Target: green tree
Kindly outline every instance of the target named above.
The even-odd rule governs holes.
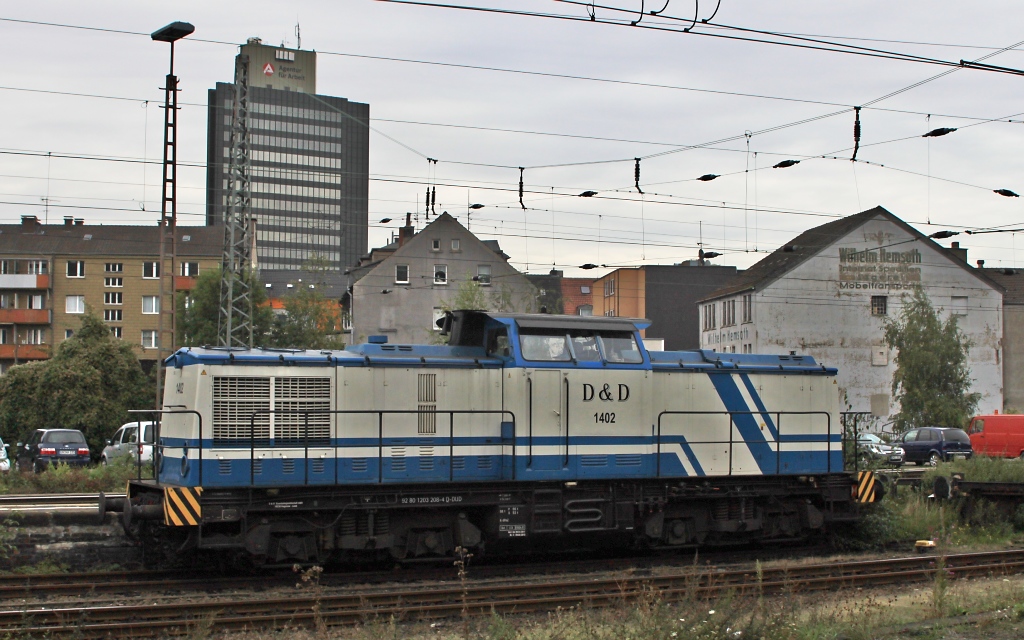
[[[220,304],[221,270],[207,270],[198,276],[194,287],[191,291],[179,293],[177,297],[177,317],[176,338],[180,346],[218,345],[218,327]],[[264,346],[268,339],[273,322],[273,314],[267,302],[265,288],[256,276],[251,271],[248,275],[253,297],[254,346]]]
[[[442,300],[440,308],[444,311],[448,312],[456,310],[478,310],[483,311],[488,309],[490,305],[488,299],[479,283],[469,279],[461,282],[452,297]]]
[[[962,428],[974,412],[980,399],[980,394],[971,392],[971,373],[968,359],[971,343],[958,326],[956,315],[943,320],[922,289],[916,289],[911,296],[904,296],[902,310],[898,317],[886,319],[884,326],[885,344],[896,351],[895,361],[896,367],[892,381],[892,393],[901,407],[894,420],[894,431],[901,433],[911,428],[929,425]]]
[[[342,349],[345,345],[342,330],[341,308],[336,301],[328,300],[323,293],[331,265],[325,257],[315,254],[303,264],[302,272],[305,277],[294,282],[294,292],[283,298],[283,313],[276,313],[271,340],[272,345],[279,348],[312,349]]]
[[[5,436],[13,440],[23,440],[37,428],[74,428],[83,431],[94,454],[98,455],[115,428],[129,420],[128,409],[152,409],[154,390],[149,377],[143,372],[133,346],[113,337],[106,324],[90,311],[82,317],[81,326],[72,337],[61,343],[53,358],[47,361],[14,367],[0,380],[0,422]]]

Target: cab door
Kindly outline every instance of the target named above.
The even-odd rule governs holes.
[[[527,422],[526,426],[527,448],[526,472],[535,474],[532,478],[564,478],[568,472],[569,464],[569,446],[565,423],[565,409],[566,397],[562,371],[555,369],[536,369],[527,371]]]

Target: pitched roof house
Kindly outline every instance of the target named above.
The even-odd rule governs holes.
[[[921,287],[941,312],[958,316],[961,328],[973,344],[969,355],[975,390],[982,394],[980,411],[1003,409],[1002,341],[1003,333],[1003,287],[966,262],[966,251],[956,243],[946,249],[881,206],[805,231],[738,276],[732,283],[701,299],[700,343],[703,348],[726,352],[787,354],[793,352],[814,356],[819,363],[839,368],[838,385],[843,409],[868,412],[883,418],[898,410],[891,397],[893,355],[883,344],[883,319],[900,313],[903,295]]]
[[[361,343],[371,335],[386,335],[391,343],[421,343],[434,341],[439,330],[435,323],[445,309],[468,304],[494,310],[535,312],[537,291],[524,276],[508,263],[508,256],[502,252],[496,241],[479,239],[448,214],[444,212],[417,234],[409,222],[401,229],[398,240],[384,247],[373,249],[357,266],[349,270],[351,293],[345,302],[350,321],[351,343]]]

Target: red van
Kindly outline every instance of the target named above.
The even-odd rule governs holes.
[[[973,449],[976,454],[994,457],[1020,458],[1024,459],[1024,415],[992,414],[994,415],[980,415],[973,418],[967,430],[970,438]]]

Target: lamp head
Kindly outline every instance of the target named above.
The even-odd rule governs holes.
[[[193,33],[195,28],[192,24],[180,21],[176,21],[165,26],[151,34],[152,40],[172,43]]]

